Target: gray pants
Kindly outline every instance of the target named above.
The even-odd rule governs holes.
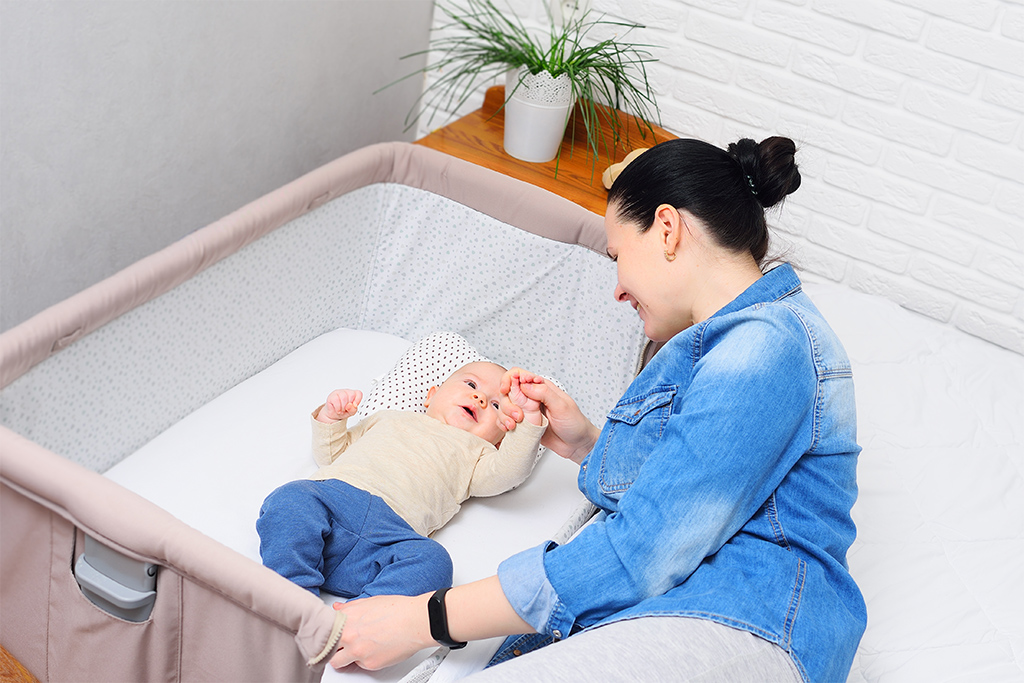
[[[800,683],[802,679],[790,658],[781,648],[752,634],[703,619],[672,617],[647,617],[612,624],[577,634],[565,640],[490,668],[466,679],[478,683],[566,682],[609,683],[680,681],[707,683]]]

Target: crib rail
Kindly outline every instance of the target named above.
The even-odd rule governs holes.
[[[39,680],[254,680],[319,681],[324,664],[307,665],[328,646],[334,626],[334,611],[308,592],[180,522],[165,511],[108,480],[42,448],[0,426],[0,599],[5,611],[0,623],[0,642]],[[80,590],[72,568],[83,552],[86,533],[126,556],[159,567],[155,604],[149,617],[138,623],[118,618],[97,607]]]

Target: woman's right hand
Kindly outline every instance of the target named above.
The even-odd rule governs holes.
[[[541,444],[563,457],[580,464],[596,443],[600,430],[585,417],[573,399],[552,382],[533,382],[538,375],[517,367],[508,370],[502,380],[501,389],[502,393],[508,393],[513,377],[518,380],[521,391],[530,399],[540,401],[543,405],[543,410],[550,424],[541,440]],[[516,416],[517,422],[522,419],[521,414]]]

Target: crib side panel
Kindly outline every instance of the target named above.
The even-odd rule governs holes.
[[[180,606],[180,581],[173,581],[173,574],[161,578],[161,598],[152,618],[141,624],[133,624],[107,615],[90,603],[75,585],[72,568],[80,538],[72,524],[17,490],[5,485],[0,490],[0,512],[2,516],[3,536],[0,546],[0,594],[4,615],[0,622],[0,641],[40,680],[174,681],[178,672],[179,640],[174,623],[179,619],[168,612]]]
[[[375,265],[370,274],[360,327],[416,339],[441,330],[455,331],[467,338],[481,353],[501,364],[522,366],[560,381],[590,419],[599,424],[633,378],[644,340],[642,325],[632,309],[614,300],[616,269],[610,258],[587,247],[550,239],[505,223],[444,196],[401,185],[392,185],[383,209],[384,222],[402,229],[382,232]]]
[[[211,589],[187,580],[171,570],[158,573],[157,600],[151,617],[141,624],[125,621],[106,613],[88,601],[77,586],[72,570],[84,537],[72,524],[20,493],[4,485],[0,497],[4,539],[0,546],[0,600],[3,606],[3,618],[0,622],[0,641],[39,680],[167,681],[196,680],[264,681],[268,680],[315,681],[321,677],[322,667],[309,668],[294,642],[294,634],[253,615]]]
[[[364,288],[375,249],[383,190],[377,185],[354,191],[283,226],[149,302],[135,308],[39,364],[0,392],[0,422],[43,446],[101,473],[192,411],[319,334],[335,328],[355,326],[363,304],[358,293]],[[61,419],[53,418],[58,405]]]
[[[0,484],[0,643],[39,680],[49,680],[46,665],[48,606],[48,578],[52,547],[50,527],[52,513],[5,485]]]
[[[382,143],[353,153],[300,178],[0,336],[0,423],[94,471],[101,473],[189,413],[322,332],[342,326],[364,328],[371,276],[391,249],[409,247],[409,234],[437,246],[437,238],[386,215],[389,187],[402,187],[447,200],[446,211],[455,206],[506,228],[512,226],[585,251],[604,252],[600,218],[551,193],[426,148],[399,143]],[[386,321],[378,329],[408,336],[444,329],[472,330],[474,321],[455,329],[446,320],[427,315],[417,328]],[[582,354],[593,347],[556,333],[543,339],[546,347],[577,346]],[[407,237],[382,245],[379,237],[402,233]],[[445,296],[427,279],[420,284],[437,297]],[[541,300],[540,315],[552,315],[547,300]],[[513,342],[501,348],[511,357]],[[50,416],[60,406],[60,420]]]
[[[317,598],[265,568],[211,540],[145,500],[102,477],[45,450],[6,429],[0,428],[0,601],[0,642],[41,680],[318,680],[324,664],[307,665],[331,640],[336,613]],[[127,621],[96,606],[83,593],[76,578],[87,535],[127,558],[157,566],[153,611],[140,622]]]

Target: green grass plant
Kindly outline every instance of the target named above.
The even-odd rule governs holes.
[[[501,76],[510,68],[526,67],[534,75],[546,70],[553,78],[565,73],[569,77],[586,134],[586,146],[596,161],[601,147],[608,145],[600,131],[607,126],[615,146],[622,144],[623,125],[617,118],[604,115],[597,105],[601,103],[623,111],[635,118],[642,137],[654,133],[651,123],[658,123],[658,111],[654,93],[649,82],[646,65],[657,60],[648,51],[655,46],[623,41],[632,30],[645,28],[638,24],[614,21],[586,12],[557,26],[549,14],[550,29],[545,41],[533,36],[507,4],[503,10],[492,0],[463,0],[463,4],[446,3],[438,5],[448,21],[438,29],[427,50],[407,55],[403,58],[434,53],[441,57],[405,78],[419,74],[436,72],[440,75],[428,85],[406,118],[407,130],[418,118],[418,105],[432,112],[428,126],[438,111],[457,112],[483,85]],[[621,33],[622,37],[598,39],[591,35],[596,28],[599,33]],[[605,153],[610,160],[614,151],[606,148]],[[514,93],[506,91],[506,101]]]

